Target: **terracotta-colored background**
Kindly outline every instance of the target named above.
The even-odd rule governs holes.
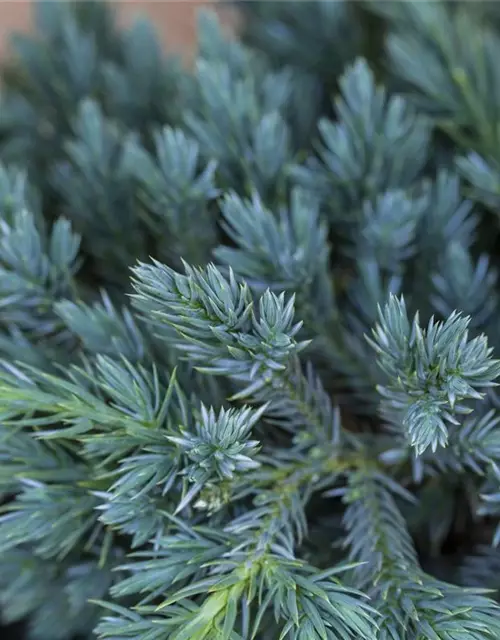
[[[195,38],[196,22],[196,14],[200,7],[214,7],[215,2],[210,0],[201,1],[197,0],[169,0],[165,1],[131,0],[115,0],[114,4],[123,23],[128,23],[138,14],[149,16],[161,36],[166,48],[180,52],[189,56],[192,50]],[[32,13],[32,5],[37,1],[19,0],[0,0],[0,56],[4,56],[8,48],[8,35],[14,31],[23,31],[30,28]]]

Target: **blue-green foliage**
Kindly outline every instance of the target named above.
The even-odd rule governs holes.
[[[0,113],[0,610],[3,623],[22,623],[22,633],[34,640],[85,638],[152,640],[493,640],[500,638],[500,453],[498,233],[500,178],[498,136],[500,24],[494,4],[432,2],[240,2],[242,38],[230,38],[214,15],[202,14],[194,66],[189,70],[164,53],[147,21],[119,30],[110,7],[99,2],[36,3],[36,35],[16,38],[12,63],[4,69]]]

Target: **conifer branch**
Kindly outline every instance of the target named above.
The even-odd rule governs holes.
[[[163,53],[153,27],[144,20],[124,29],[100,0],[36,4],[34,34],[16,37],[9,63],[3,62],[0,125],[0,273],[0,616],[3,623],[20,622],[28,640],[67,640],[72,637],[147,640],[490,640],[500,638],[497,568],[500,536],[500,401],[494,390],[499,372],[497,218],[499,202],[498,108],[500,13],[495,3],[391,2],[235,3],[245,19],[232,39],[215,16],[202,16],[194,65],[183,68],[175,56]],[[133,263],[131,305],[126,303]]]
[[[471,411],[463,401],[483,399],[483,395],[477,390],[492,387],[500,372],[500,362],[491,358],[491,350],[484,335],[468,340],[468,328],[470,320],[454,313],[443,323],[438,323],[431,319],[426,329],[420,328],[418,314],[410,324],[403,297],[399,299],[392,296],[384,308],[380,310],[380,319],[369,341],[377,353],[379,365],[388,377],[388,385],[378,388],[388,407],[395,411],[411,445],[415,447],[416,455],[421,455],[429,446],[433,451],[448,444],[448,425],[458,424],[455,415],[466,414]]]
[[[348,507],[345,516],[345,523],[348,533],[346,541],[350,548],[350,556],[352,560],[365,563],[355,570],[355,584],[367,589],[382,616],[377,637],[381,640],[388,640],[395,637],[440,638],[455,634],[481,633],[485,637],[494,637],[500,628],[497,605],[483,595],[483,590],[466,589],[445,583],[426,575],[420,568],[415,550],[396,502],[396,498],[409,499],[409,495],[389,479],[378,473],[367,474],[365,470],[351,476],[345,496]],[[462,600],[468,602],[468,607],[457,609],[457,603]]]

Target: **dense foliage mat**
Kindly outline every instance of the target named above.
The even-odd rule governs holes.
[[[500,639],[500,398],[495,387],[500,376],[500,288],[498,283],[500,208],[500,4],[449,2],[236,2],[243,27],[239,40],[226,36],[214,15],[201,16],[196,64],[190,69],[163,53],[149,24],[142,22],[123,32],[106,4],[86,2],[36,3],[36,33],[14,38],[11,59],[4,69],[0,111],[0,484],[0,608],[4,624],[21,621],[29,639],[52,640],[86,637],[150,640],[496,640]]]

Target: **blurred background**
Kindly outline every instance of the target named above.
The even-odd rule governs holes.
[[[137,16],[141,14],[150,18],[154,24],[166,49],[175,51],[189,58],[194,46],[196,29],[196,13],[202,7],[212,8],[217,4],[217,0],[158,0],[154,1],[146,0],[113,0],[112,4],[117,8],[119,15],[124,24],[130,23]],[[37,0],[0,0],[0,57],[5,56],[8,49],[8,40],[13,31],[29,31],[32,20],[32,9]],[[225,22],[232,22],[225,9]]]

